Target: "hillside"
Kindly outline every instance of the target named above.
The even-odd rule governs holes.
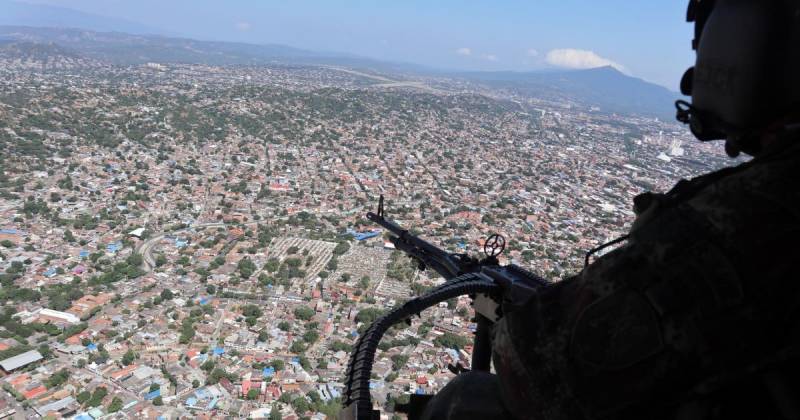
[[[582,106],[599,108],[599,112],[608,113],[634,114],[665,119],[673,119],[672,103],[679,95],[665,88],[622,73],[610,67],[605,67],[586,70],[523,72],[490,72],[448,73],[410,64],[387,62],[344,54],[317,52],[275,44],[260,45],[231,42],[206,41],[155,35],[141,35],[118,32],[102,32],[80,29],[13,26],[0,26],[0,40],[17,44],[17,55],[24,55],[20,49],[24,44],[32,48],[31,55],[41,57],[50,47],[54,54],[115,65],[136,65],[149,62],[203,64],[220,66],[285,64],[298,65],[332,65],[372,71],[387,74],[408,74],[439,77],[443,75],[467,79],[494,89],[500,89],[528,97],[578,104]]]
[[[646,115],[667,119],[674,118],[672,103],[679,97],[678,93],[640,79],[626,75],[611,67],[603,67],[594,69],[580,70],[518,73],[514,72],[486,72],[461,74],[461,76],[495,88],[506,89],[522,95],[555,100],[567,98],[586,106],[598,107],[603,112]]]

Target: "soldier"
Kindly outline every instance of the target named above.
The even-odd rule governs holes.
[[[695,22],[696,65],[682,78],[681,89],[693,102],[677,101],[678,116],[700,140],[725,139],[729,156],[743,152],[754,157],[750,162],[680,182],[666,194],[644,193],[634,199],[635,220],[625,244],[603,256],[575,276],[553,285],[516,312],[506,313],[492,333],[496,376],[482,373],[460,375],[427,405],[426,418],[613,419],[665,419],[800,418],[800,276],[792,269],[800,260],[800,7],[800,0],[691,0],[687,19]]]

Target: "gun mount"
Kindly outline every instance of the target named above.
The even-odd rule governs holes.
[[[473,299],[477,326],[474,338],[471,366],[473,370],[489,371],[492,356],[490,330],[492,325],[502,317],[502,304],[518,305],[528,300],[540,289],[548,285],[547,281],[513,264],[501,267],[497,257],[501,255],[506,245],[506,239],[498,234],[491,234],[484,243],[485,258],[477,259],[465,254],[450,253],[414,235],[394,222],[385,217],[384,197],[380,196],[377,211],[367,213],[367,218],[387,230],[393,235],[389,239],[398,249],[417,261],[421,269],[431,268],[448,281],[443,284],[410,300],[374,321],[359,338],[351,355],[346,374],[342,418],[359,420],[380,418],[380,412],[373,408],[369,388],[372,367],[379,342],[383,335],[392,325],[409,320],[413,316],[428,308],[453,297],[468,295]],[[411,419],[420,414],[430,396],[414,395],[405,409]],[[465,369],[450,366],[450,370],[455,373],[462,373]]]

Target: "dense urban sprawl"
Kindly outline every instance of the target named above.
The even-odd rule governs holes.
[[[448,251],[480,254],[484,238],[497,231],[509,240],[502,264],[513,262],[555,281],[581,270],[585,251],[624,234],[633,218],[631,199],[645,190],[666,190],[678,180],[724,165],[723,155],[709,145],[691,142],[684,127],[650,118],[608,114],[565,101],[525,97],[454,79],[403,78],[323,66],[220,67],[164,64],[116,67],[85,60],[3,61],[0,67],[0,284],[0,383],[5,391],[0,411],[22,418],[270,418],[333,418],[340,407],[341,382],[351,348],[361,331],[382,312],[443,281],[393,250],[384,233],[363,217],[383,193],[389,217]],[[373,374],[373,398],[391,417],[394,405],[414,393],[434,393],[450,380],[449,363],[469,367],[473,322],[468,297],[446,303],[391,331],[381,344]]]

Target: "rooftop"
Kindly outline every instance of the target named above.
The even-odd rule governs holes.
[[[9,358],[4,360],[0,361],[0,367],[7,372],[13,371],[18,368],[43,359],[43,356],[36,350],[32,350]]]

